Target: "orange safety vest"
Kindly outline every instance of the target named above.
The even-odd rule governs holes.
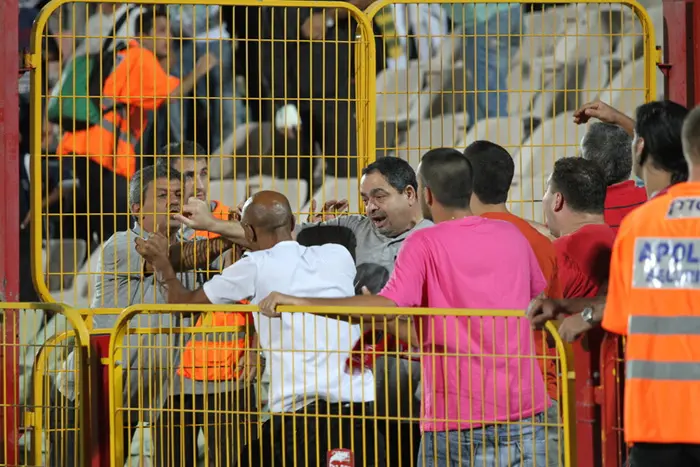
[[[111,73],[105,80],[100,101],[107,108],[111,108],[118,104],[124,106],[119,112],[109,111],[105,113],[100,124],[79,131],[65,133],[57,148],[57,155],[68,155],[85,156],[111,171],[128,179],[135,173],[137,167],[136,148],[147,125],[143,112],[157,109],[180,84],[180,79],[169,75],[160,65],[157,57],[150,51],[142,47],[135,41],[130,41],[127,49],[117,52],[117,61]]]
[[[218,201],[211,201],[211,211],[214,217],[218,219],[226,220],[230,220],[230,215],[232,211],[229,207]],[[214,238],[218,238],[220,235],[210,232],[201,230],[197,230],[194,235],[198,237],[203,237],[211,239]]]
[[[252,315],[248,313],[210,312],[199,317],[195,327],[226,327],[241,326],[244,330],[236,332],[196,333],[186,345],[182,355],[182,362],[177,374],[193,380],[210,382],[217,381],[234,380],[238,378],[237,363],[247,349],[247,334],[245,329],[252,321]],[[248,304],[248,301],[242,301],[241,304]]]
[[[627,215],[621,224],[612,253],[608,292],[602,325],[608,331],[627,336],[625,377],[624,424],[626,442],[632,443],[700,443],[700,397],[700,273],[700,183],[681,183],[670,188],[667,193],[652,199]]]

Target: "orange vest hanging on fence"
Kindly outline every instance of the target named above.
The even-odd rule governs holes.
[[[239,360],[246,350],[248,341],[245,328],[251,321],[250,313],[211,312],[201,315],[194,327],[228,327],[241,326],[243,330],[236,332],[196,333],[186,345],[182,355],[182,362],[178,374],[196,381],[219,381],[234,380],[238,378],[237,365]],[[240,304],[250,304],[247,300]]]
[[[230,220],[231,208],[216,200],[211,202],[210,208],[212,213],[215,218],[225,220]],[[211,239],[213,238],[217,238],[221,235],[214,233],[202,230],[198,230],[194,233],[196,237],[203,237]]]

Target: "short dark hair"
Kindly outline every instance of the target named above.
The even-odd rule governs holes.
[[[357,241],[356,237],[352,230],[346,227],[342,226],[318,225],[320,226],[313,226],[302,229],[297,235],[297,241],[300,245],[307,246],[315,246],[329,244],[338,244],[344,246],[350,253],[354,261],[356,256]]]
[[[631,147],[632,137],[622,128],[616,125],[600,122],[595,122],[590,125],[582,140],[582,156],[586,159],[593,161],[599,165],[603,171],[607,185],[609,186],[626,181],[631,177],[632,167]]]
[[[378,294],[384,287],[390,278],[390,274],[387,268],[375,263],[364,263],[357,266],[355,280],[355,295],[363,295],[362,288],[365,287],[373,294]]]
[[[684,122],[682,133],[684,152],[692,164],[700,164],[700,105],[691,110]]]
[[[145,194],[151,183],[160,178],[166,178],[169,180],[180,180],[181,176],[179,172],[173,170],[166,166],[156,165],[151,165],[143,168],[135,173],[131,178],[129,184],[129,202],[130,206],[136,204],[142,204]]]
[[[155,23],[156,18],[161,17],[168,17],[167,5],[156,5],[154,6],[140,7],[140,13],[136,19],[135,28],[137,37],[149,37]],[[123,14],[131,14],[128,11]]]
[[[383,157],[370,164],[362,170],[362,176],[378,172],[383,176],[392,187],[400,193],[402,193],[410,186],[417,190],[417,181],[415,172],[408,162],[397,157],[390,156],[388,157]]]
[[[554,169],[550,181],[551,191],[561,193],[569,207],[576,212],[595,214],[602,214],[604,210],[607,187],[603,171],[598,164],[592,161],[577,157],[568,157],[557,160],[554,165]]]
[[[173,162],[178,162],[184,159],[195,158],[208,160],[209,156],[204,148],[196,142],[186,140],[181,142],[168,144],[162,147],[158,153],[162,154],[157,157],[156,162],[157,165],[167,166],[172,167]]]
[[[478,140],[469,145],[465,150],[463,154],[471,164],[473,171],[473,192],[482,203],[494,205],[506,203],[514,174],[515,168],[513,160],[509,152],[501,146],[490,141]]]
[[[682,131],[683,123],[688,113],[688,108],[671,101],[666,100],[647,103],[637,107],[636,114],[635,133],[644,140],[644,146],[638,163],[643,164],[650,158],[654,166],[671,174],[672,184],[687,180],[688,176],[688,166],[683,154],[682,139]]]
[[[431,190],[437,202],[447,208],[469,208],[472,193],[473,171],[470,161],[460,152],[452,148],[437,148],[429,151],[422,156],[419,174],[423,185]]]

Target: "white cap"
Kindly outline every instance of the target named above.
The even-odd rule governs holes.
[[[291,104],[287,104],[276,112],[275,119],[275,127],[279,129],[292,128],[298,128],[301,124],[301,120],[297,107]]]

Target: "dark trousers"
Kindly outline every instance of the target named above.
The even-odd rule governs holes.
[[[638,443],[633,445],[630,454],[630,463],[631,467],[693,467],[700,466],[700,444],[669,444],[647,443]]]
[[[208,449],[207,465],[226,467],[238,465],[237,462],[241,448],[249,439],[256,416],[252,415],[254,393],[251,387],[240,390],[216,394],[202,395],[187,395],[171,397],[157,425],[153,427],[154,453],[154,466],[171,467],[197,467],[197,440],[200,429],[204,431]]]
[[[86,240],[90,251],[111,237],[115,232],[128,230],[129,226],[128,180],[84,156],[75,156],[75,177],[79,180],[80,184],[75,200],[75,229],[74,236],[79,239]],[[70,230],[74,220],[65,216],[62,220],[62,231]],[[92,239],[96,233],[98,240],[96,244]]]
[[[421,439],[420,423],[390,421],[386,422],[382,420],[378,423],[379,429],[383,433],[387,454],[387,465],[399,467],[413,467],[417,465],[418,455]]]
[[[310,467],[327,467],[328,451],[332,449],[350,449],[354,455],[354,465],[358,467],[384,467],[386,463],[386,456],[383,439],[376,432],[372,404],[354,403],[330,403],[319,400],[294,413],[275,414],[263,425],[260,439],[253,442],[243,450],[240,466],[273,466],[292,465]]]

